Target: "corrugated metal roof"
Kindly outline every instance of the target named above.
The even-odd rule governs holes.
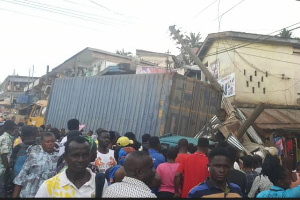
[[[260,115],[255,121],[254,123],[258,128],[268,130],[285,129],[287,130],[300,129],[300,110],[286,109],[264,109],[264,110]],[[249,117],[252,112],[253,112],[254,108],[238,108],[247,116],[245,117]]]

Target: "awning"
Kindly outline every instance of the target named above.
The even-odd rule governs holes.
[[[264,109],[264,110],[255,121],[254,124],[259,128],[263,130],[299,130],[300,132],[300,110],[288,109]],[[254,108],[239,108],[245,115],[248,118],[252,112],[253,112]]]
[[[6,105],[10,106],[12,104],[10,102],[6,101],[0,101],[0,105]]]

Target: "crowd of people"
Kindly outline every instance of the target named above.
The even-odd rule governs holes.
[[[214,146],[209,146],[208,138],[199,138],[197,145],[193,145],[185,139],[180,139],[176,147],[169,148],[166,152],[162,152],[159,137],[144,133],[141,144],[133,132],[127,132],[122,135],[115,131],[109,131],[99,127],[95,133],[91,130],[84,132],[84,125],[80,125],[79,120],[71,118],[67,123],[67,131],[53,127],[49,124],[39,127],[28,126],[22,123],[16,124],[11,120],[6,120],[4,124],[0,126],[0,197],[4,198],[65,197],[116,198],[212,198],[253,198],[300,197],[300,163],[292,171],[284,168],[278,156],[271,151],[265,154],[246,155],[240,156],[240,152],[226,142],[219,142]]]

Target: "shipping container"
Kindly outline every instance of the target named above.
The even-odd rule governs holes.
[[[67,120],[74,118],[79,120],[81,124],[85,124],[85,131],[91,130],[94,131],[98,128],[102,128],[119,132],[122,136],[125,132],[132,132],[136,134],[138,140],[141,140],[141,136],[146,133],[156,136],[160,136],[167,133],[184,136],[194,137],[205,124],[215,115],[219,112],[221,104],[221,93],[215,90],[211,85],[195,79],[176,74],[136,74],[132,75],[116,75],[85,77],[80,77],[56,79],[54,82],[49,100],[46,118],[46,123],[58,128],[67,128]]]

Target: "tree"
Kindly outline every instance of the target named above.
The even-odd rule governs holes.
[[[128,56],[132,57],[132,53],[130,52],[126,52],[125,53],[124,48],[120,51],[121,50],[116,50],[116,54],[127,56]]]
[[[283,29],[282,30],[279,35],[281,36],[279,37],[288,38],[292,38],[292,31],[288,30],[285,28]]]
[[[203,43],[199,41],[203,38],[201,38],[201,34],[199,33],[195,34],[197,33],[190,32],[189,35],[185,35],[181,34],[181,36],[184,40],[187,45],[191,48],[200,48],[202,44]],[[179,45],[181,46],[176,48],[180,49],[181,55],[184,62],[186,64],[190,65],[194,63],[194,61],[190,58],[189,54],[188,54],[177,40],[174,37],[171,39],[175,40],[177,45]]]

